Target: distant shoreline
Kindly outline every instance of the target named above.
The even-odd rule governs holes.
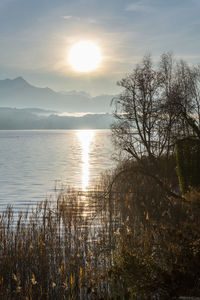
[[[57,128],[59,129],[0,129],[0,132],[7,131],[23,131],[21,132],[26,131],[74,131],[81,130],[85,131],[83,130],[90,131],[88,130],[103,131],[111,131],[111,128],[82,128],[66,129],[61,129]]]
[[[68,130],[77,129],[75,130],[84,129],[109,129],[114,121],[113,115],[109,113],[102,113],[86,114],[82,116],[69,116],[52,113],[46,114],[46,110],[42,113],[44,114],[38,113],[35,110],[14,108],[0,108],[0,130]]]

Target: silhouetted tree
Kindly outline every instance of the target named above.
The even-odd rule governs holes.
[[[150,56],[145,56],[141,64],[136,66],[133,72],[119,82],[117,84],[123,88],[122,93],[113,99],[115,106],[115,110],[114,114],[116,121],[112,127],[114,141],[121,150],[126,152],[128,156],[137,161],[138,170],[144,174],[153,178],[161,187],[165,189],[169,196],[178,197],[169,187],[163,177],[164,172],[160,163],[160,159],[164,157],[167,159],[174,153],[175,142],[180,138],[190,135],[195,135],[200,137],[199,125],[200,115],[200,84],[199,68],[191,67],[182,61],[175,61],[170,53],[162,54],[159,64],[154,65]]]

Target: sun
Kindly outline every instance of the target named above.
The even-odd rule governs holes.
[[[99,47],[94,43],[87,41],[80,41],[72,46],[68,56],[68,61],[74,71],[79,72],[90,72],[96,70],[99,66],[102,60],[101,52]]]

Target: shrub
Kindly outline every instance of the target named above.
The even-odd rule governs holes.
[[[177,173],[181,190],[184,193],[188,190],[190,186],[195,187],[196,187],[200,186],[200,178],[199,174],[200,166],[200,140],[194,137],[189,137],[177,141],[176,144],[176,151],[177,169]]]

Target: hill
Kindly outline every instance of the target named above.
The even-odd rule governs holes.
[[[55,110],[61,112],[86,112],[99,113],[103,112],[106,113],[111,111],[110,103],[113,96],[109,95],[101,95],[96,97],[92,97],[85,93],[75,91],[62,93],[63,92],[56,92],[49,88],[40,88],[32,85],[25,80],[21,76],[14,79],[10,79],[0,80],[0,107],[30,108],[35,107],[42,109],[49,110]]]

